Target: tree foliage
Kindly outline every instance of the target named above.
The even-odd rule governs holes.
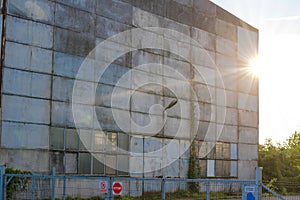
[[[271,139],[267,139],[264,144],[259,146],[259,166],[263,166],[263,181],[268,182],[274,180],[278,180],[274,184],[279,192],[294,192],[300,188],[293,187],[296,185],[300,186],[300,132],[295,132],[287,141],[282,144],[279,143],[275,145]]]

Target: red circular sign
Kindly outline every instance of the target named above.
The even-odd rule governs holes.
[[[121,194],[123,187],[122,189],[122,184],[119,182],[114,182],[112,188],[113,191],[115,195],[117,195]]]

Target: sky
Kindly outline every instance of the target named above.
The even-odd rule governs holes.
[[[260,144],[264,143],[265,139],[271,138],[274,143],[283,142],[296,131],[300,131],[300,0],[210,0],[254,27],[259,29],[259,54],[258,58],[259,78],[259,140]]]

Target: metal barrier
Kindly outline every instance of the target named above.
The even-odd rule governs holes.
[[[1,185],[0,190],[1,199],[53,199],[103,199],[107,200],[114,199],[124,199],[128,200],[135,199],[149,199],[153,200],[158,199],[166,200],[183,199],[187,200],[198,199],[241,199],[245,200],[252,199],[260,199],[261,191],[261,186],[265,187],[260,181],[261,177],[258,177],[254,180],[235,180],[213,179],[192,179],[170,178],[145,178],[123,177],[107,177],[85,176],[74,176],[56,175],[54,168],[51,175],[35,174],[5,174],[5,170],[4,166],[0,166],[0,171],[1,175],[0,180]],[[13,187],[13,192],[9,186],[13,179],[18,180],[19,186]],[[277,199],[285,199],[279,195],[274,193]],[[121,193],[121,196],[113,194],[115,193]]]

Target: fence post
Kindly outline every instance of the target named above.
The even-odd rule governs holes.
[[[56,171],[54,166],[52,169],[52,191],[51,195],[52,193],[51,198],[53,200],[55,200],[55,175]]]
[[[209,200],[210,198],[210,188],[209,181],[206,181],[206,200]]]
[[[4,181],[5,167],[4,165],[0,165],[0,199],[4,199]]]
[[[262,181],[262,172],[263,168],[261,167],[256,167],[256,185],[258,193],[258,198],[259,200],[262,199],[262,183],[261,185]]]
[[[165,200],[165,180],[166,179],[162,178],[161,188],[162,194],[162,200]]]
[[[32,175],[31,180],[32,178],[31,183],[31,199],[34,200],[35,199],[35,195],[34,197],[35,194],[35,190],[34,192],[35,188],[34,189],[35,184],[34,175]]]

